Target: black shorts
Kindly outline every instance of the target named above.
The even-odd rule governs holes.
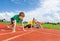
[[[29,27],[27,28],[31,28],[31,24],[27,24],[29,25],[24,26],[24,28]],[[33,27],[33,26],[32,25],[32,27]]]
[[[11,20],[11,24],[13,24],[14,19],[12,17]]]

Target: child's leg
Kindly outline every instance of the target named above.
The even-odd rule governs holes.
[[[24,28],[28,28],[28,25],[27,25],[25,26],[24,27]]]
[[[31,25],[29,24],[24,27],[25,28],[31,28]]]
[[[32,25],[30,24],[29,23],[28,28],[31,28],[32,31]]]
[[[24,26],[24,28],[29,29],[31,28],[31,25],[27,24],[29,25]]]
[[[10,24],[6,27],[10,28],[13,27],[14,24],[13,23],[14,19],[12,18],[11,17],[11,21]]]
[[[42,25],[39,26],[43,29]]]
[[[32,25],[30,24],[27,25],[23,28],[27,28],[31,30],[32,30]]]
[[[12,29],[14,33],[16,30],[16,20],[14,20],[13,23],[13,28]]]

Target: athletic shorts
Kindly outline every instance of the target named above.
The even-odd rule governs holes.
[[[11,20],[11,24],[13,24],[14,19],[12,17]]]
[[[28,28],[26,27],[31,28],[31,24],[26,25],[24,28]],[[33,27],[33,26],[32,25],[32,27]]]

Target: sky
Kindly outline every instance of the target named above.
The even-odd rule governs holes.
[[[10,12],[14,11],[15,13],[16,10],[19,11],[17,10],[21,11],[19,10],[24,11],[32,10],[40,6],[38,6],[39,0],[0,0],[0,12],[6,11]]]
[[[26,16],[25,15],[24,21],[29,21],[33,19],[31,18],[35,18],[39,21],[46,22],[60,22],[60,0],[0,0],[0,19],[4,19],[4,17],[7,21],[10,20],[11,17],[17,14],[19,14],[19,12],[23,11],[24,12]]]

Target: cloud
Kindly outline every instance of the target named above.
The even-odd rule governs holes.
[[[59,13],[60,9],[60,0],[44,0],[40,1],[41,2],[37,5],[41,6],[36,8],[36,9],[29,11],[25,12],[27,11],[24,11],[26,16],[24,19],[24,21],[29,21],[33,19],[31,18],[35,18],[39,21],[48,22],[60,22],[60,11]],[[4,17],[10,16],[8,18],[12,17],[15,13],[14,12],[10,13],[12,12],[4,12],[4,14],[1,13],[0,16],[6,15]],[[18,10],[17,12],[19,12]],[[9,16],[9,14],[10,14],[10,15]]]
[[[17,13],[11,12],[0,12],[0,19],[4,19],[8,21],[10,21],[10,18],[16,14]]]
[[[60,6],[59,3],[60,5],[60,0],[45,0],[41,2],[43,4],[39,5],[42,7],[36,8],[36,9],[32,11],[26,12],[28,14],[26,16],[27,20],[31,20],[34,16],[37,20],[41,21],[46,22],[60,22],[60,14],[59,16],[60,13],[56,13],[59,11],[60,7],[57,6]],[[46,15],[48,16],[43,16]],[[29,18],[28,19],[28,17],[29,17]]]

